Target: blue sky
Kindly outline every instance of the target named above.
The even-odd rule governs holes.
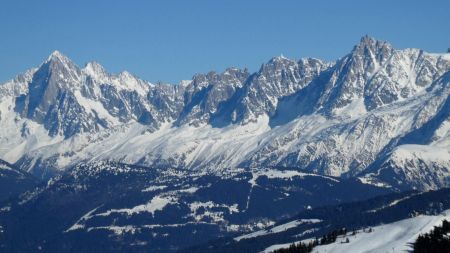
[[[162,81],[176,83],[183,79],[190,79],[194,73],[213,71],[221,71],[230,66],[245,67],[254,72],[270,58],[281,54],[296,59],[308,56],[332,60],[347,54],[363,35],[368,34],[378,39],[390,41],[396,48],[416,47],[432,52],[445,52],[450,45],[450,0],[424,1],[394,1],[390,0],[364,1],[331,1],[320,0],[300,1],[290,0],[270,1],[261,0],[255,1],[234,0],[184,1],[145,1],[133,0],[127,1],[105,0],[47,1],[4,0],[0,4],[0,81],[6,81],[19,73],[44,61],[52,51],[59,50],[81,66],[91,60],[96,60],[112,72],[127,70],[149,81]]]

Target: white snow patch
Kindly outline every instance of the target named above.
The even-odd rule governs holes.
[[[163,210],[165,206],[166,206],[171,203],[175,202],[176,199],[173,197],[168,197],[154,196],[150,202],[145,204],[136,206],[131,208],[116,209],[112,209],[105,212],[104,213],[96,214],[96,216],[107,216],[113,213],[124,213],[128,215],[132,215],[137,214],[144,212],[148,212],[152,214],[153,216],[156,211],[158,211]]]
[[[382,188],[389,188],[393,187],[383,182],[377,180],[371,177],[369,176],[371,175],[369,175],[362,177],[358,177],[358,179],[361,183],[366,184],[367,184]]]
[[[361,116],[367,113],[367,111],[365,107],[364,100],[363,98],[359,98],[354,100],[349,104],[342,108],[338,108],[333,111],[336,115],[354,118]]]
[[[157,186],[150,186],[142,190],[142,192],[152,192],[158,190],[162,190],[168,187],[165,185],[159,185]]]
[[[125,225],[127,226],[107,226],[91,227],[86,230],[89,232],[93,230],[108,230],[112,231],[115,235],[119,236],[124,234],[125,233],[129,233],[134,234],[137,230],[138,232],[139,228],[129,225]]]
[[[120,121],[116,118],[111,115],[104,107],[102,103],[98,101],[89,99],[82,96],[81,92],[78,90],[74,90],[74,95],[79,103],[81,105],[85,108],[86,112],[96,115],[101,119],[108,121],[110,124],[115,125],[119,125]]]
[[[275,233],[279,233],[306,223],[308,224],[312,224],[321,222],[321,220],[317,219],[299,219],[301,220],[296,220],[267,229],[258,231],[248,234],[240,236],[234,238],[235,241],[239,241],[243,239],[247,239]]]
[[[427,162],[431,161],[433,162],[442,161],[450,163],[450,147],[441,147],[437,146],[423,145],[408,144],[406,145],[401,145],[396,148],[393,154],[398,160],[407,162],[410,159],[419,158],[423,161],[427,161]]]
[[[310,176],[321,177],[335,182],[339,182],[340,181],[336,179],[331,177],[310,173],[306,173],[298,171],[292,170],[285,170],[265,169],[260,169],[252,171],[252,178],[248,181],[252,186],[252,187],[257,185],[256,181],[259,177],[264,176],[265,176],[270,179],[277,179],[275,178],[284,179],[291,179],[294,177],[298,177],[302,178],[306,176]]]
[[[92,217],[92,214],[100,207],[96,207],[98,208],[95,208],[84,215],[73,225],[71,227],[64,231],[66,233],[71,231],[85,228],[85,225],[83,224],[82,223],[88,220]]]
[[[189,188],[178,190],[178,192],[185,193],[193,194],[194,193],[200,188],[197,187],[191,187]]]
[[[404,197],[400,199],[395,200],[390,203],[386,205],[376,209],[366,211],[369,213],[372,213],[377,212],[386,208],[394,206],[403,201],[408,199],[412,197],[421,194],[419,193],[417,194],[412,194],[408,196]]]
[[[205,218],[208,218],[214,221],[215,223],[224,221],[224,211],[212,210],[213,209],[221,208],[226,209],[227,209],[228,213],[231,214],[239,212],[238,205],[238,204],[229,205],[223,204],[218,204],[211,201],[206,201],[208,202],[195,202],[189,203],[189,205],[191,212],[191,216],[197,221],[201,221]],[[197,212],[200,208],[204,209],[203,212],[199,213]]]

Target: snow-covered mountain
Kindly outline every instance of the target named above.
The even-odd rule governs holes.
[[[227,69],[222,73],[197,74],[191,80],[182,82],[178,85],[149,83],[126,72],[111,75],[98,63],[92,62],[81,68],[56,51],[41,65],[0,86],[0,135],[0,158],[40,177],[49,177],[82,161],[100,160],[104,159],[155,167],[172,167],[199,171],[220,172],[245,167],[254,168],[266,166],[294,167],[325,175],[351,177],[359,177],[362,182],[401,188],[431,189],[450,185],[450,119],[449,115],[450,73],[450,53],[432,54],[419,49],[395,49],[388,43],[365,36],[347,55],[332,63],[310,58],[297,61],[276,56],[254,73],[234,68]]]

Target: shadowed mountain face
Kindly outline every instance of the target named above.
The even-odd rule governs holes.
[[[0,159],[0,202],[7,201],[7,200],[27,191],[34,189],[34,187],[38,185],[38,180],[31,175],[26,172],[17,169],[12,165]]]
[[[400,189],[435,189],[449,184],[450,144],[450,121],[448,113],[450,54],[431,54],[418,49],[398,50],[388,43],[365,36],[348,54],[332,63],[310,58],[297,61],[277,56],[261,66],[260,70],[254,73],[230,67],[222,73],[199,74],[177,85],[149,83],[126,72],[111,75],[99,63],[92,62],[81,68],[57,51],[41,65],[0,86],[0,127],[5,130],[0,133],[0,158],[43,179],[60,173],[80,162],[108,160],[153,167],[169,167],[208,172],[270,166],[299,168],[319,174],[340,177],[358,177],[366,183],[391,186]]]

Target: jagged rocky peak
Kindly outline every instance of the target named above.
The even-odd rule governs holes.
[[[231,84],[236,85],[240,88],[248,78],[250,75],[247,68],[242,69],[234,67],[230,67],[225,70],[222,74],[222,76],[225,82],[231,82]]]
[[[108,73],[102,65],[95,61],[90,61],[92,62],[88,62],[83,69],[84,72],[95,79],[103,80],[107,78],[109,75]]]
[[[297,62],[300,76],[304,83],[306,83],[310,82],[313,78],[318,76],[324,71],[328,69],[334,65],[336,63],[332,62],[329,62],[323,61],[319,59],[313,58],[302,58]]]
[[[261,66],[260,70],[251,76],[244,86],[243,94],[239,97],[234,109],[231,113],[230,119],[234,122],[245,123],[252,122],[262,115],[266,114],[272,117],[275,112],[280,98],[292,95],[309,85],[313,79],[320,75],[321,72],[329,68],[332,64],[311,58],[307,58],[297,61],[281,56],[273,58]]]
[[[442,54],[430,54],[418,49],[410,49],[396,50],[389,43],[372,38],[368,36],[364,36],[357,45],[353,48],[352,52],[338,61],[334,67],[333,72],[326,85],[319,101],[319,108],[323,108],[327,114],[336,114],[343,108],[355,103],[352,107],[359,111],[372,110],[385,105],[398,101],[409,98],[422,91],[450,67],[449,60],[442,56]]]
[[[80,68],[67,57],[58,51],[54,51],[41,66],[40,69],[44,69],[50,73],[52,77],[59,81],[63,83],[68,81],[68,79],[72,79],[74,81],[79,81],[80,76],[81,72]]]
[[[243,87],[250,74],[249,74],[247,69],[242,70],[238,68],[228,68],[222,73],[218,73],[213,71],[206,74],[196,74],[190,83],[186,86],[184,94],[184,105],[176,124],[188,124],[198,126],[202,124],[209,123],[211,116],[217,112],[219,104],[228,100],[240,89]]]
[[[61,100],[65,98],[65,91],[75,85],[77,85],[80,79],[80,69],[66,57],[57,51],[54,51],[48,58],[34,73],[32,79],[28,84],[28,93],[20,97],[16,100],[16,110],[21,113],[21,115],[34,120],[40,123],[44,122],[49,111],[55,108],[55,105],[62,105]]]
[[[352,51],[353,56],[354,55],[359,54],[368,55],[368,53],[372,53],[377,55],[378,56],[383,56],[380,54],[387,54],[391,53],[394,49],[391,44],[385,41],[379,40],[376,39],[368,35],[366,35],[361,38],[359,43],[356,45]]]
[[[211,85],[212,86],[222,85],[223,86],[230,85],[236,87],[236,86],[241,87],[244,81],[248,78],[249,74],[247,69],[242,70],[238,68],[230,67],[225,70],[224,72],[220,73],[214,72],[216,71],[211,71],[206,74],[197,74],[193,76],[191,84],[194,89],[198,91]]]
[[[62,81],[72,78],[74,81],[78,81],[80,76],[81,72],[80,68],[73,62],[69,58],[58,51],[54,51],[41,66],[40,69],[45,69],[48,64],[48,69],[55,78],[59,78],[61,82]]]
[[[278,78],[282,74],[281,72],[285,71],[289,71],[289,69],[294,69],[297,65],[296,61],[288,58],[282,55],[279,55],[281,56],[274,57],[267,62],[262,65],[261,68],[258,73],[267,76],[265,77]]]
[[[44,126],[48,131],[50,136],[62,135],[68,138],[78,133],[97,131],[134,120],[138,120],[150,124],[157,124],[159,119],[153,114],[157,114],[158,109],[152,107],[147,99],[147,95],[150,88],[150,84],[133,76],[128,72],[123,72],[117,75],[111,75],[99,64],[95,62],[86,63],[85,68],[81,69],[68,58],[56,50],[37,70],[28,84],[28,91],[23,95],[15,99],[15,109],[22,117],[30,119]]]
[[[58,74],[58,76],[63,80],[58,80],[58,83],[64,83],[68,81],[72,82],[70,87],[66,87],[70,89],[76,86],[84,85],[86,78],[94,80],[94,83],[88,81],[88,84],[98,84],[96,85],[106,84],[115,87],[120,90],[124,89],[129,90],[134,90],[144,96],[151,84],[140,79],[127,71],[123,71],[118,74],[110,74],[102,65],[95,61],[91,61],[86,63],[85,67],[81,69],[66,56],[58,51],[54,51],[48,58],[41,67],[42,68],[49,64],[50,70]],[[63,72],[69,73],[67,75]]]
[[[271,64],[280,64],[278,65],[288,64],[294,62],[296,62],[295,61],[286,57],[282,54],[278,55],[280,56],[276,56],[270,59],[267,64],[264,65]]]
[[[71,61],[66,57],[68,56],[63,55],[60,51],[56,50],[52,52],[47,59],[47,61],[53,61],[57,60],[62,61]]]
[[[211,71],[206,74],[199,74],[201,73],[195,74],[192,78],[192,82],[190,83],[191,87],[188,88],[190,88],[198,91],[209,86],[212,83],[218,79],[218,75],[215,71]]]
[[[324,70],[328,68],[332,64],[313,58],[303,58],[298,61],[293,60],[282,55],[273,58],[263,65],[258,73],[256,73],[256,77],[253,81],[255,85],[265,85],[271,87],[272,91],[275,92],[276,97],[286,96],[302,88],[310,82],[312,78],[319,75]]]
[[[6,82],[7,83],[0,84],[0,97],[16,97],[22,94],[24,94],[28,92],[28,85],[31,81],[34,74],[37,70],[37,68],[32,68],[23,73],[19,74],[13,79]]]
[[[440,54],[430,54],[418,49],[404,49],[402,50],[396,50],[390,57],[367,82],[365,89],[365,103],[367,108],[371,110],[387,104],[412,97],[425,89],[450,68],[450,59],[447,59]]]
[[[125,70],[125,71],[120,72],[118,76],[123,80],[136,79],[137,79],[133,74]]]
[[[106,69],[102,65],[94,61],[92,61],[87,63],[83,71],[88,77],[94,80],[97,84],[104,85],[112,86],[119,91],[126,91],[135,92],[144,97],[148,94],[150,87],[155,86],[149,82],[143,80],[139,78],[131,73],[127,71],[123,71],[117,74],[112,74],[108,73]]]
[[[328,62],[315,58],[307,57],[309,58],[302,58],[298,61],[298,65],[302,67],[310,69],[319,70],[322,68],[322,71],[324,67],[327,68],[335,64],[334,62]]]
[[[349,57],[349,60],[351,71],[363,75],[365,79],[370,78],[382,65],[386,63],[395,51],[395,49],[388,42],[377,40],[367,35],[362,37],[359,43],[353,49]]]

